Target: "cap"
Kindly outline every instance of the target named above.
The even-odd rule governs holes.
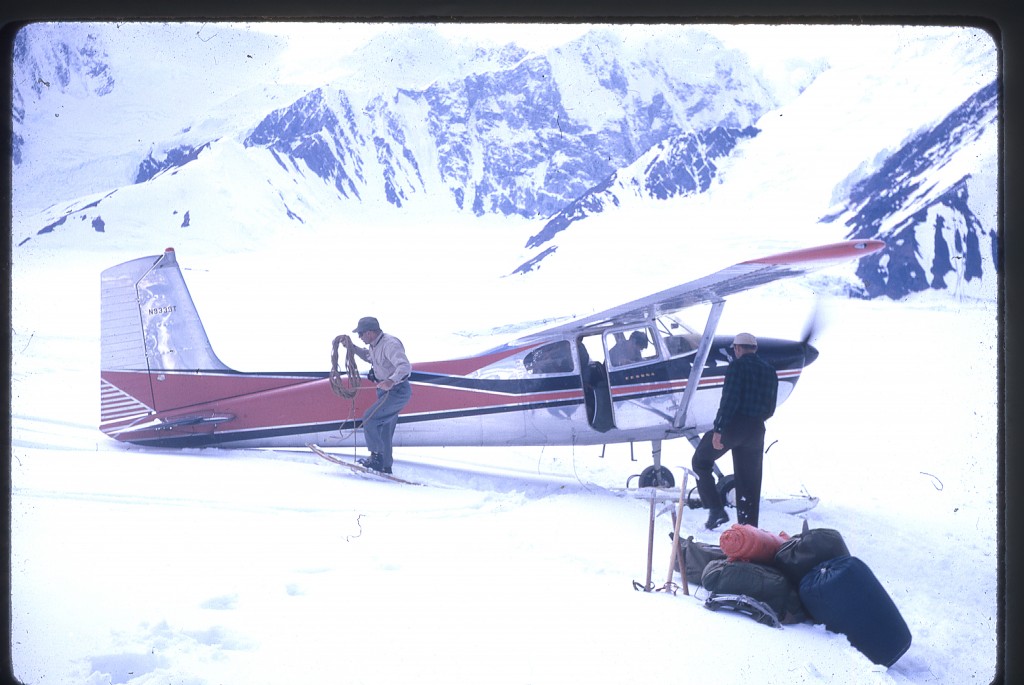
[[[756,338],[752,335],[748,333],[741,333],[736,335],[733,341],[732,345],[739,345],[757,347],[758,344]]]
[[[356,327],[353,332],[357,333],[357,334],[373,330],[380,330],[380,326],[377,319],[374,317],[364,317],[360,318]]]

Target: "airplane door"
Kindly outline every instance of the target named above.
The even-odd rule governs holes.
[[[667,380],[658,371],[658,367],[665,357],[655,330],[649,326],[634,326],[606,332],[603,337],[603,343],[606,353],[609,388],[612,401],[612,413],[615,426],[622,430],[628,430],[663,425],[670,425],[675,406],[671,395],[665,392]]]
[[[614,427],[610,394],[604,350],[600,335],[593,335],[578,338],[577,344],[587,416],[590,426],[600,432],[605,432]]]

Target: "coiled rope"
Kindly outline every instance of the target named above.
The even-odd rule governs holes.
[[[332,347],[330,381],[332,390],[337,396],[350,401],[349,417],[339,426],[339,433],[342,440],[347,437],[341,427],[352,421],[353,429],[348,435],[354,438],[356,429],[353,419],[355,415],[356,407],[355,397],[361,383],[361,378],[355,360],[355,344],[347,347],[345,367],[347,371],[343,375],[339,369],[339,348],[343,335],[339,335],[333,340]],[[380,397],[363,417],[364,423],[370,419],[380,408],[382,404]],[[346,377],[348,381],[347,386],[344,382]],[[385,391],[385,397],[391,391]]]
[[[361,381],[360,376],[355,360],[355,346],[348,346],[346,354],[346,375],[342,374],[339,369],[339,348],[343,335],[339,335],[333,340],[331,361],[332,365],[330,376],[331,386],[334,393],[340,397],[347,399],[351,399],[355,397]],[[347,377],[348,381],[346,386],[342,381]]]

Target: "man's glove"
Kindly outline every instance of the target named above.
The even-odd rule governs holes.
[[[367,375],[367,378],[372,382],[376,383],[377,379],[374,373],[374,370],[371,368]]]

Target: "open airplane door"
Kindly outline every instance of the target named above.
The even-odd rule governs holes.
[[[659,418],[669,424],[672,414],[671,397],[665,394],[669,387],[669,377],[665,370],[666,355],[660,343],[654,325],[639,324],[627,327],[608,330],[603,335],[603,344],[608,364],[608,381],[611,394],[613,419],[616,427],[625,430],[647,427],[659,423]]]

